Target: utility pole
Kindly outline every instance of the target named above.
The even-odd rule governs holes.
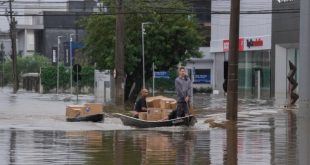
[[[124,40],[125,36],[124,31],[125,31],[124,26],[124,14],[123,0],[116,0],[116,7],[117,5],[116,14],[117,12],[116,19],[116,38],[115,49],[116,47],[115,54],[115,70],[116,72],[114,78],[115,76],[115,104],[118,105],[124,105]]]
[[[1,76],[2,80],[1,85],[2,83],[2,89],[4,86],[4,47],[3,42],[1,42],[0,47],[1,62],[2,66],[2,70],[1,74],[2,72]]]
[[[13,70],[12,68],[13,74],[13,93],[17,93],[18,87],[19,89],[18,82],[17,65],[17,61],[16,44],[16,26],[17,22],[15,21],[15,17],[13,17],[12,4],[13,0],[9,0],[9,4],[10,24],[10,35],[11,39],[12,55],[11,53],[12,64]]]
[[[240,0],[231,0],[231,9],[230,20],[229,47],[228,71],[228,78],[227,97],[226,118],[227,120],[236,121],[237,121],[238,105],[238,68],[239,36],[239,30],[240,8]]]

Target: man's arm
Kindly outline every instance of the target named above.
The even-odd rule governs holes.
[[[188,86],[186,94],[188,95],[185,97],[185,101],[188,102],[192,96],[192,84],[190,79],[188,79],[188,83],[187,86]]]

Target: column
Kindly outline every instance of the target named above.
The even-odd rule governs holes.
[[[27,54],[27,48],[28,50],[27,46],[28,42],[27,44],[28,38],[27,29],[24,29],[24,46],[23,55],[26,56]]]
[[[310,143],[309,139],[310,133],[309,127],[310,121],[310,77],[309,73],[310,67],[310,0],[300,0],[300,56],[299,60],[300,68],[298,72],[300,76],[299,81],[300,86],[299,89],[300,98],[299,102],[298,121],[297,130],[298,150],[298,154],[299,164],[310,164],[310,159],[309,155],[310,151]]]

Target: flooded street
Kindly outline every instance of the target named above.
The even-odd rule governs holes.
[[[138,164],[149,165],[159,164],[200,165],[212,164],[217,165],[225,164],[232,165],[236,164],[245,165],[251,164],[260,165],[270,164],[289,165],[310,165],[310,143],[310,112],[305,110],[284,110],[283,105],[279,104],[274,100],[240,99],[239,103],[240,107],[239,118],[236,128],[232,127],[228,129],[213,128],[204,121],[209,118],[222,122],[225,118],[226,99],[222,96],[196,95],[194,99],[198,121],[195,126],[190,128],[181,127],[139,129],[123,126],[119,118],[107,117],[103,123],[78,122],[74,123],[65,122],[65,107],[75,101],[63,101],[67,96],[59,96],[57,100],[53,94],[44,95],[35,93],[20,92],[15,95],[11,94],[11,89],[5,89],[0,90],[0,156],[1,164],[84,164],[98,165],[107,164],[121,165],[125,164],[132,165]],[[81,96],[81,103],[94,100],[93,96]]]

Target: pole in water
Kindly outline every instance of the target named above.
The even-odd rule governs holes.
[[[77,80],[76,83],[77,81],[76,85],[77,83],[76,88],[76,92],[77,90],[76,95],[76,102],[78,105],[78,98],[79,88],[78,83],[79,85],[78,81],[79,83],[78,72],[76,72],[76,76]]]

